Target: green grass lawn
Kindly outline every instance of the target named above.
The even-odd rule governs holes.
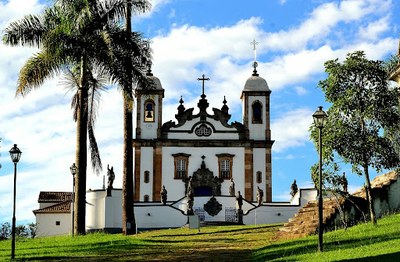
[[[229,226],[203,227],[200,231],[186,228],[152,231],[141,233],[136,236],[125,237],[121,235],[95,234],[73,237],[67,236],[32,239],[18,239],[16,245],[16,258],[20,261],[162,261],[349,261],[356,260],[379,261],[400,261],[400,214],[385,217],[378,221],[378,225],[366,224],[359,225],[346,230],[340,230],[324,234],[324,252],[317,253],[317,235],[289,241],[274,241],[274,235],[279,225],[239,226]],[[10,256],[11,242],[7,241],[0,241],[0,261],[8,261]]]

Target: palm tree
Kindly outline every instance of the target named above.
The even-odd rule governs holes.
[[[128,235],[136,233],[136,223],[134,213],[134,203],[133,196],[134,198],[133,181],[133,149],[132,145],[133,131],[132,114],[133,86],[131,80],[133,77],[133,70],[134,68],[127,57],[124,64],[126,71],[126,77],[128,80],[123,87],[123,101],[124,105],[123,110],[124,125],[123,160],[123,181],[122,204],[122,229],[124,234]],[[133,6],[131,0],[126,0],[125,28],[127,36],[130,36],[132,30],[131,25],[131,20],[132,8],[137,11],[145,12],[146,10],[150,9],[150,5],[148,1],[136,1]],[[135,49],[133,46],[129,46],[127,51]],[[144,61],[139,61],[142,66]]]
[[[132,145],[133,131],[132,115],[133,103],[133,86],[151,87],[151,84],[145,74],[148,61],[150,61],[150,51],[148,42],[144,40],[140,33],[132,32],[131,25],[131,16],[132,12],[139,13],[149,10],[151,5],[147,0],[124,0],[124,8],[125,28],[123,33],[117,32],[110,37],[110,50],[112,50],[113,62],[111,70],[113,76],[120,86],[122,90],[123,100],[124,137],[123,140],[123,175],[122,198],[122,228],[123,234],[128,235],[135,233],[136,225],[134,214],[133,187],[133,149]]]
[[[27,61],[21,70],[18,78],[17,95],[25,95],[33,89],[41,86],[45,80],[52,77],[66,69],[69,64],[80,68],[79,88],[75,98],[77,108],[76,113],[77,132],[76,157],[75,162],[78,168],[76,176],[75,215],[75,234],[85,234],[86,177],[87,157],[88,109],[89,76],[90,69],[94,64],[107,70],[113,62],[110,54],[107,28],[114,28],[113,23],[123,15],[124,7],[124,1],[108,1],[60,0],[55,2],[54,6],[45,9],[41,15],[29,15],[18,21],[12,23],[6,28],[3,38],[4,43],[13,46],[21,45],[38,47],[40,50]]]

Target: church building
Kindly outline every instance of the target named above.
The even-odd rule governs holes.
[[[229,122],[231,117],[225,96],[219,108],[211,107],[206,99],[205,88],[207,79],[204,75],[197,80],[202,81],[202,91],[196,108],[185,108],[183,97],[180,99],[175,116],[176,120],[170,120],[164,123],[162,118],[164,90],[159,79],[149,72],[149,77],[153,80],[154,86],[136,90],[135,94],[137,107],[136,122],[136,136],[133,140],[135,165],[134,170],[135,192],[134,200],[148,202],[160,201],[160,192],[164,185],[168,190],[168,200],[175,201],[185,196],[190,179],[194,192],[194,196],[210,196],[233,195],[229,191],[231,183],[235,185],[235,195],[239,190],[247,201],[255,201],[258,187],[264,192],[262,202],[272,202],[271,148],[274,142],[271,138],[270,121],[270,96],[271,92],[266,81],[257,72],[255,62],[253,74],[248,78],[240,95],[242,103],[242,122]]]
[[[150,69],[147,74],[152,86],[135,89],[136,109],[136,129],[132,144],[134,148],[134,212],[137,230],[180,227],[190,223],[188,216],[205,223],[233,223],[254,224],[280,223],[285,222],[291,217],[306,203],[316,197],[316,191],[312,189],[300,189],[292,194],[290,202],[272,202],[271,148],[274,142],[271,138],[270,121],[270,98],[271,92],[265,79],[258,75],[256,61],[252,74],[244,83],[242,91],[237,96],[242,101],[242,122],[230,122],[229,106],[224,96],[219,107],[210,107],[205,90],[208,78],[203,74],[199,79],[202,89],[196,108],[186,108],[182,96],[177,106],[175,120],[162,121],[164,92],[160,79],[154,76]],[[86,191],[86,231],[122,232],[122,190],[111,187],[106,188]],[[64,203],[55,199],[54,207],[45,207],[35,211],[38,227],[38,236],[44,236],[71,232],[72,215],[69,209],[59,210],[58,206]],[[52,195],[58,192],[40,192]],[[53,213],[56,208],[58,213]]]

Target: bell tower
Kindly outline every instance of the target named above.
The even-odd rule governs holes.
[[[254,51],[253,73],[247,80],[241,94],[243,124],[246,128],[248,133],[248,138],[252,145],[245,148],[245,199],[256,199],[256,188],[259,187],[265,192],[263,202],[272,202],[272,169],[271,162],[272,158],[271,154],[273,141],[271,140],[270,119],[270,96],[271,92],[265,79],[259,76],[257,70],[258,64],[256,61],[256,46],[257,42],[253,41]]]
[[[149,86],[137,88],[135,92],[137,113],[136,111],[136,136],[133,140],[134,154],[134,172],[135,190],[134,201],[159,201],[160,195],[162,176],[162,150],[161,146],[156,140],[161,136],[162,116],[162,109],[164,94],[164,90],[159,79],[153,75],[150,68],[146,75],[150,82]]]
[[[164,90],[159,79],[152,74],[151,69],[149,69],[146,75],[150,81],[150,85],[145,88],[139,88],[135,90],[136,104],[137,108],[136,121],[136,139],[155,139],[160,136],[160,131],[162,124],[162,106],[164,95]]]

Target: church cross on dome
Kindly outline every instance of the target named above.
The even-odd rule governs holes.
[[[253,72],[253,76],[258,76],[257,69],[258,64],[256,60],[257,59],[256,55],[257,57],[257,45],[260,43],[258,42],[254,39],[250,44],[253,46],[254,56],[253,68],[254,68]]]
[[[202,81],[202,97],[205,96],[204,91],[204,87],[205,81],[207,81],[211,79],[209,78],[205,78],[205,76],[203,73],[202,78],[199,78],[196,80],[201,81]]]

